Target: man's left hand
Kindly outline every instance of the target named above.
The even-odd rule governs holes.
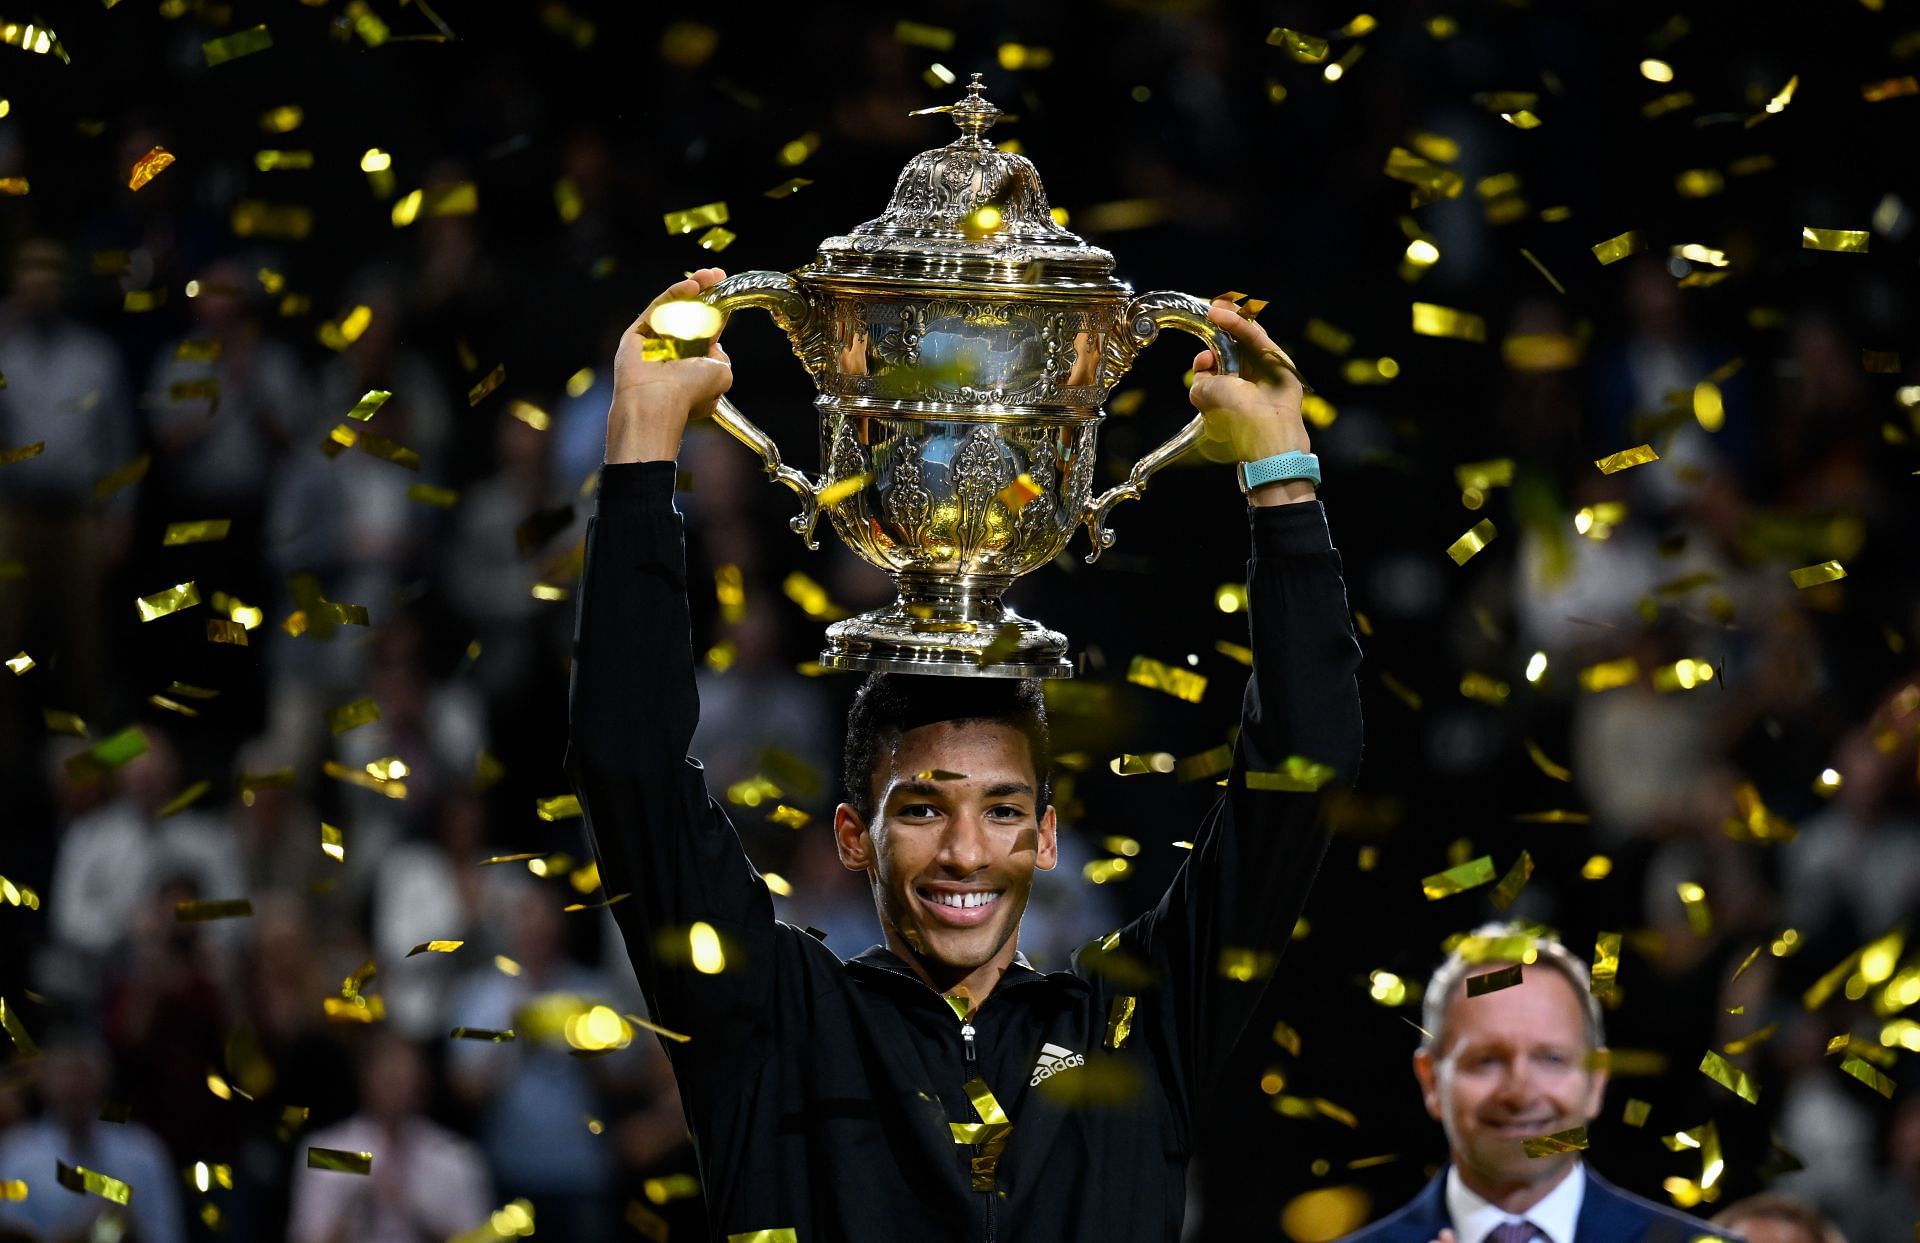
[[[1301,413],[1305,389],[1290,360],[1260,325],[1242,316],[1230,301],[1216,300],[1209,308],[1209,319],[1233,338],[1242,355],[1241,375],[1220,374],[1213,350],[1203,350],[1194,358],[1194,378],[1189,401],[1207,417],[1208,456],[1237,462],[1250,461],[1290,451],[1310,452],[1310,442]],[[1256,506],[1314,500],[1315,488],[1308,480],[1263,485],[1250,498]]]

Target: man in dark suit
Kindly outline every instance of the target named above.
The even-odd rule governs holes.
[[[1557,941],[1531,935],[1520,925],[1497,924],[1478,929],[1437,970],[1425,993],[1422,1042],[1413,1062],[1428,1112],[1443,1124],[1449,1143],[1450,1163],[1412,1202],[1385,1219],[1349,1237],[1344,1243],[1702,1243],[1731,1238],[1702,1221],[1617,1189],[1588,1168],[1576,1147],[1537,1157],[1526,1155],[1524,1141],[1583,1127],[1600,1113],[1607,1079],[1601,1011],[1584,964]],[[1517,965],[1520,982],[1469,995],[1468,979]]]

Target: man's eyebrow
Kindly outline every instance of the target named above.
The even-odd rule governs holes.
[[[922,797],[944,797],[948,792],[948,788],[934,782],[917,780],[907,780],[896,783],[889,791],[889,795],[904,794]],[[990,785],[982,793],[985,798],[999,798],[1022,794],[1032,796],[1036,793],[1030,784],[1020,781],[1004,781]]]

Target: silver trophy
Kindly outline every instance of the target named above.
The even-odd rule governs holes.
[[[723,397],[714,421],[761,456],[769,476],[796,492],[802,509],[790,524],[812,547],[823,510],[851,550],[892,577],[899,595],[892,604],[830,625],[820,663],[830,668],[974,676],[1071,677],[1065,636],[1011,610],[1002,597],[1017,578],[1057,557],[1083,523],[1091,539],[1090,563],[1115,541],[1105,522],[1115,504],[1141,496],[1151,476],[1202,438],[1200,415],[1133,465],[1125,482],[1094,495],[1096,448],[1104,401],[1142,350],[1166,327],[1191,333],[1213,350],[1223,373],[1237,370],[1233,340],[1207,318],[1207,303],[1178,292],[1134,293],[1113,275],[1113,256],[1055,223],[1034,165],[985,139],[1001,111],[985,99],[976,73],[965,98],[949,109],[961,132],[956,141],[910,160],[883,215],[821,245],[812,262],[791,274],[753,270],[726,279],[703,296],[725,316],[743,307],[763,307],[783,329],[819,391],[822,475],[815,479],[787,464],[773,440]]]

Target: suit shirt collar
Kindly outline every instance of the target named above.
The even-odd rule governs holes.
[[[1575,1229],[1586,1191],[1586,1175],[1583,1163],[1576,1163],[1545,1198],[1521,1216],[1515,1216],[1484,1200],[1465,1185],[1456,1168],[1450,1166],[1446,1175],[1445,1203],[1459,1243],[1483,1243],[1495,1228],[1509,1221],[1527,1220],[1552,1243],[1575,1243]]]

